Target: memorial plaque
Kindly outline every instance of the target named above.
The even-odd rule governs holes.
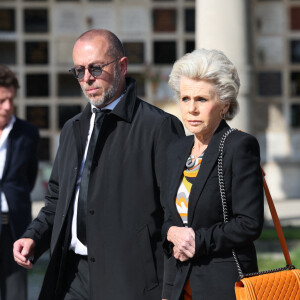
[[[45,97],[49,96],[49,78],[48,74],[27,74],[26,77],[26,96],[29,97]]]
[[[266,72],[258,72],[257,77],[258,95],[263,96],[281,96],[282,94],[282,75],[280,71],[276,72],[276,71],[268,71]]]
[[[285,40],[281,37],[271,36],[259,36],[257,39],[257,43],[256,50],[255,54],[256,64],[261,65],[268,65],[272,66],[277,65],[275,64],[280,65],[284,63],[284,59],[285,55],[284,56],[285,49],[284,44]]]
[[[195,51],[195,42],[194,40],[192,41],[186,41],[185,44],[185,53],[189,53],[193,51],[194,49]]]
[[[290,77],[290,95],[293,96],[299,96],[300,94],[300,72],[291,72]]]
[[[185,31],[188,32],[195,32],[195,9],[191,9],[189,8],[190,9],[185,9]]]
[[[300,63],[300,40],[294,40],[290,41],[290,61],[293,63]]]
[[[66,70],[69,70],[73,65],[72,55],[71,55],[73,48],[74,44],[74,40],[72,39],[68,40],[67,38],[63,37],[56,37],[55,40],[54,47],[56,64],[59,66],[65,66]]]
[[[66,121],[67,121],[77,114],[81,112],[82,109],[80,105],[74,105],[70,106],[64,105],[59,105],[58,108],[58,128],[61,130]]]
[[[106,7],[97,6],[89,7],[87,12],[88,20],[87,18],[89,28],[100,28],[107,29],[113,32],[115,32],[115,25],[116,21],[115,10],[109,5]]]
[[[53,16],[54,20],[53,25],[54,31],[57,36],[73,34],[77,37],[78,33],[82,31],[83,25],[83,21],[81,7],[75,4],[74,5],[64,6],[60,5],[56,5],[54,9],[54,13]]]
[[[261,3],[255,6],[255,15],[256,25],[259,33],[264,34],[279,34],[285,32],[286,24],[286,11],[283,3],[279,2],[274,2],[270,3],[266,2],[267,3]]]
[[[4,42],[0,42],[0,64],[7,64],[11,65],[16,64],[16,42],[6,42],[2,41]]]
[[[130,65],[131,64],[142,64],[144,61],[144,43],[142,42],[124,42],[123,44],[125,51],[125,55],[128,57]]]
[[[26,118],[28,121],[36,126],[41,129],[49,129],[49,107],[47,106],[27,106],[26,109]]]
[[[135,79],[137,83],[137,92],[138,96],[143,97],[145,96],[145,76],[143,74],[139,73],[130,73],[132,72],[126,74],[127,77],[131,77]]]
[[[46,41],[42,41],[34,42],[36,41],[32,42],[25,42],[25,60],[26,64],[30,65],[33,64],[48,64],[48,42]]]
[[[81,95],[81,88],[77,80],[69,73],[65,74],[58,74],[57,77],[57,84],[58,88],[57,95],[61,97],[80,97]]]
[[[24,12],[24,28],[25,32],[30,33],[44,33],[48,32],[48,10],[46,9],[25,9]]]
[[[39,160],[42,161],[50,161],[50,139],[47,137],[42,137],[40,138],[39,149]]]
[[[15,10],[13,9],[0,9],[0,31],[6,31],[11,32],[15,31]]]
[[[294,6],[296,7],[290,7],[290,29],[293,30],[300,30],[300,7],[298,6]]]
[[[176,42],[170,41],[157,41],[153,43],[154,47],[154,60],[153,58],[154,63],[159,64],[172,64],[175,62],[176,58]]]
[[[176,31],[176,10],[174,9],[153,9],[153,31],[156,32],[172,32]]]
[[[120,12],[120,24],[121,32],[124,34],[128,34],[143,35],[150,31],[150,21],[148,9],[145,7],[123,7]]]
[[[295,127],[299,128],[300,126],[300,104],[295,104],[291,105],[291,126],[295,128]]]

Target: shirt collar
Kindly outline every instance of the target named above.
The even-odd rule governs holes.
[[[16,120],[16,118],[13,114],[11,118],[11,119],[7,125],[5,127],[2,132],[0,139],[0,147],[2,147],[8,137],[8,136],[10,133]]]
[[[11,119],[5,128],[6,129],[11,130],[15,121],[16,121],[16,118],[13,114],[11,118]]]
[[[124,95],[124,92],[122,95],[111,103],[106,106],[101,109],[104,109],[113,110],[120,101]],[[93,114],[93,110],[94,108],[98,109],[95,105],[91,104],[91,110]]]

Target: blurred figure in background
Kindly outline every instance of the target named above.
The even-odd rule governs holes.
[[[13,258],[12,250],[14,241],[20,237],[31,221],[31,205],[30,194],[34,186],[37,174],[38,166],[38,150],[39,136],[38,129],[31,124],[25,121],[15,117],[13,100],[19,87],[18,81],[14,73],[7,66],[0,66],[0,208],[1,212],[0,223],[0,278],[1,300],[6,300],[27,299],[27,271],[16,264]]]

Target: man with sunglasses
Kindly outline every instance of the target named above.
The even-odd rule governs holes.
[[[62,130],[59,147],[49,182],[49,194],[46,198],[45,206],[21,238],[14,245],[15,261],[26,268],[31,268],[33,263],[50,246],[51,257],[39,299],[46,300],[60,299],[115,300],[157,300],[162,298],[163,257],[160,230],[163,220],[163,210],[161,202],[161,188],[164,178],[164,158],[167,146],[170,141],[184,135],[183,127],[177,118],[143,101],[136,96],[136,82],[131,78],[125,78],[128,61],[120,41],[114,34],[106,30],[91,30],[81,35],[75,43],[73,50],[74,67],[70,71],[78,81],[89,102],[83,112],[68,121]]]

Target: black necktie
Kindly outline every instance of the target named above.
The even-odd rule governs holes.
[[[77,235],[78,239],[82,242],[82,244],[86,245],[86,220],[87,206],[88,188],[91,168],[93,159],[94,151],[95,150],[104,115],[111,110],[98,110],[94,108],[93,110],[95,114],[94,128],[93,129],[89,144],[86,158],[81,178],[80,189],[78,198],[77,221]]]

